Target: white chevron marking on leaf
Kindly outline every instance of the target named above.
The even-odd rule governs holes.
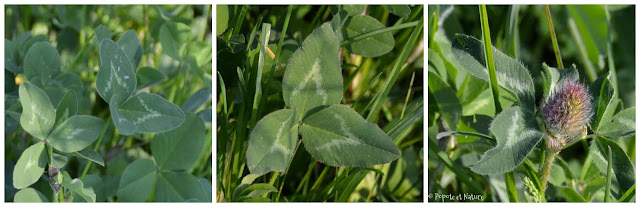
[[[161,114],[158,112],[152,109],[147,105],[146,105],[142,99],[138,97],[138,99],[140,103],[146,111],[150,112],[150,114],[137,118],[135,122],[133,123],[137,124],[141,123],[147,120],[152,118],[159,117]]]
[[[345,120],[340,116],[338,114],[332,113],[336,119],[338,119],[340,122],[341,127],[341,131],[348,137],[344,139],[334,139],[330,142],[322,145],[316,148],[320,150],[332,147],[339,145],[358,145],[362,144],[362,143],[358,137],[350,131],[350,129],[346,124]]]
[[[292,97],[298,94],[307,83],[311,80],[313,80],[315,84],[316,92],[318,94],[323,97],[322,98],[322,104],[326,104],[327,100],[328,100],[328,96],[325,89],[323,88],[322,83],[322,77],[320,73],[321,67],[319,58],[316,58],[316,59],[313,65],[312,65],[310,73],[308,73],[300,84],[296,87],[292,93]]]

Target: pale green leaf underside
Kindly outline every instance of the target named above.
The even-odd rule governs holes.
[[[615,142],[611,140],[601,137],[596,137],[592,142],[589,153],[593,157],[593,161],[602,174],[606,175],[607,171],[608,159],[608,150],[611,146],[613,164],[612,162],[614,176],[616,180],[617,180],[622,192],[626,192],[635,182],[635,177],[634,168],[632,163],[627,155],[623,149]]]
[[[14,197],[14,202],[18,203],[35,202],[37,203],[48,202],[47,198],[40,192],[32,188],[26,188],[17,192]]]
[[[141,89],[158,83],[161,82],[166,79],[166,77],[163,73],[156,69],[148,67],[142,67],[136,72],[137,84],[138,84],[137,89]]]
[[[36,182],[41,176],[47,163],[47,154],[44,150],[45,146],[43,142],[37,142],[37,143],[27,148],[22,154],[18,160],[15,166],[13,173],[13,184],[16,189],[20,189],[25,188]]]
[[[354,42],[344,47],[352,53],[367,57],[375,57],[383,55],[391,51],[395,45],[395,41],[391,32],[386,32]],[[343,39],[347,40],[359,35],[385,28],[383,24],[373,17],[366,15],[357,15],[351,17],[344,25],[342,32]]]
[[[161,172],[158,177],[154,193],[154,201],[159,202],[182,202],[194,198],[200,201],[205,201],[209,197],[200,183],[197,178],[190,174],[182,172]]]
[[[112,34],[110,30],[106,27],[103,25],[99,25],[94,29],[95,43],[97,45],[100,47],[103,40],[106,39],[111,39]]]
[[[96,88],[100,96],[107,102],[112,103],[111,99],[115,97],[115,103],[119,104],[125,101],[128,97],[132,95],[136,89],[137,83],[135,71],[129,59],[121,48],[116,43],[109,39],[106,39],[102,41],[99,51],[100,61],[100,69],[98,72],[96,80]]]
[[[276,171],[285,172],[293,155],[298,139],[298,128],[297,123],[294,119],[294,109],[284,109],[269,114],[262,118],[255,126],[251,133],[247,148],[247,167],[252,174],[262,175],[272,171]]]
[[[64,167],[66,164],[68,160],[67,156],[65,155],[60,154],[56,153],[53,153],[52,159],[53,158],[51,165],[52,167],[57,168],[59,169]]]
[[[184,47],[191,36],[191,29],[186,25],[182,23],[172,22],[167,22],[160,28],[159,35],[160,42],[162,46],[164,52],[169,56],[176,60],[181,60],[181,51],[183,51]]]
[[[130,202],[142,202],[147,200],[150,196],[153,185],[156,175],[156,167],[152,159],[139,159],[130,164],[127,167],[123,173],[120,181],[119,188],[117,194],[119,201]]]
[[[63,175],[64,175],[62,185],[66,190],[70,190],[78,194],[88,202],[96,202],[96,195],[92,187],[84,186],[82,181],[79,179],[72,179],[69,174],[65,171]]]
[[[535,105],[535,92],[532,78],[528,71],[523,64],[503,53],[495,47],[492,47],[494,58],[496,71],[497,81],[500,86],[515,94],[523,108],[527,111],[533,113]],[[483,43],[477,39],[473,37],[465,35],[456,35],[456,39],[453,41],[452,50],[461,66],[475,77],[488,81],[488,71],[485,66],[484,47]]]
[[[23,69],[24,67],[24,74],[27,80],[34,82],[36,78],[39,82],[38,85],[43,86],[52,78],[54,74],[60,72],[60,57],[55,47],[54,47],[48,42],[37,42],[31,46],[25,55]]]
[[[49,136],[47,140],[50,145],[57,150],[68,153],[75,152],[83,149],[88,146],[96,140],[100,134],[104,125],[104,121],[94,116],[82,115],[77,115],[68,119],[59,125]]]
[[[283,80],[283,95],[286,105],[291,108],[295,108],[299,114],[298,119],[309,110],[318,106],[324,105],[337,104],[341,102],[343,89],[343,82],[338,51],[339,47],[339,42],[329,23],[326,23],[315,29],[304,41],[301,47],[294,52],[288,62]]]
[[[237,199],[237,201],[241,201],[249,199],[256,198],[260,197],[268,193],[273,192],[277,192],[277,189],[271,185],[266,183],[257,183],[259,184],[254,184],[244,189],[239,195]]]
[[[172,170],[182,170],[190,168],[200,157],[200,153],[204,145],[204,141],[206,134],[205,124],[203,120],[191,113],[188,113],[184,122],[179,127],[167,132],[157,134],[151,142],[151,150],[155,160],[155,162],[159,169]]]
[[[509,108],[498,114],[492,123],[490,129],[497,141],[497,146],[487,151],[476,165],[472,166],[471,170],[477,173],[485,175],[492,174],[500,174],[511,171],[517,167],[526,157],[543,137],[543,133],[539,131],[534,117],[522,111],[521,107],[515,106]]]
[[[143,54],[142,47],[135,31],[136,30],[126,30],[121,36],[118,40],[117,43],[126,55],[130,61],[134,69],[137,68],[141,60]]]
[[[23,128],[26,131],[34,137],[40,140],[45,139],[51,130],[55,122],[56,113],[51,102],[45,92],[36,86],[28,82],[23,82],[19,88],[19,95],[23,110],[20,119],[20,123]]]
[[[605,123],[602,123],[602,127],[599,127],[597,134],[606,137],[614,139],[614,138],[618,138],[625,137],[635,134],[635,128],[636,124],[635,119],[635,106],[621,111],[616,114],[611,120]]]
[[[82,151],[74,152],[73,154],[74,156],[81,157],[88,160],[96,163],[104,167],[104,162],[102,158],[99,154],[99,153],[93,150],[84,150]]]
[[[136,126],[136,132],[145,133],[158,133],[168,131],[176,128],[181,125],[185,118],[184,112],[177,106],[159,95],[143,92],[133,96],[128,99],[118,107],[119,118],[124,118]]]
[[[362,118],[356,111],[345,105],[332,105],[306,117],[303,121],[300,130],[306,150],[317,160],[332,166],[351,167],[366,167],[375,165],[388,163],[399,158],[401,153],[389,136],[375,124],[369,122]]]

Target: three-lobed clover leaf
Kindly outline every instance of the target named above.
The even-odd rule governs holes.
[[[387,134],[375,124],[369,122],[351,108],[345,105],[340,105],[343,89],[343,79],[341,71],[339,52],[340,45],[338,37],[330,23],[325,23],[313,31],[303,42],[300,48],[293,53],[287,64],[282,84],[285,104],[292,109],[283,109],[267,115],[256,124],[251,133],[247,149],[247,166],[252,174],[262,175],[272,171],[285,172],[294,154],[298,140],[298,135],[302,135],[306,150],[316,159],[331,166],[363,167],[387,163],[400,158],[400,151]]]
[[[211,201],[210,194],[205,193],[205,189],[198,179],[192,175],[181,171],[192,167],[197,161],[200,156],[205,138],[206,128],[203,120],[192,113],[188,113],[184,122],[179,127],[167,132],[157,134],[151,142],[151,148],[154,159],[140,159],[133,162],[126,168],[122,176],[117,194],[120,201],[137,202],[146,201],[153,191],[155,201],[168,202],[180,202],[195,199],[199,201]]]
[[[120,134],[127,135],[131,135],[137,132],[142,133],[158,133],[171,130],[181,125],[185,118],[184,112],[179,107],[158,95],[144,92],[133,95],[138,88],[136,73],[129,57],[137,58],[139,42],[133,40],[137,40],[137,37],[123,36],[117,44],[109,39],[104,39],[99,47],[100,65],[100,69],[97,76],[96,87],[102,99],[109,103],[111,115],[113,121]],[[118,44],[126,45],[127,53]],[[132,40],[123,40],[123,38],[128,39]]]

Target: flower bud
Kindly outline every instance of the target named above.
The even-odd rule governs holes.
[[[547,134],[546,139],[547,143],[547,147],[557,152],[563,149],[566,145],[584,137],[586,134],[586,126],[593,114],[592,109],[591,97],[585,85],[576,81],[567,79],[557,84],[554,91],[547,101],[546,105],[542,109],[542,117],[545,124]]]

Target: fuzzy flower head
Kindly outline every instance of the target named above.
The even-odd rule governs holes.
[[[586,126],[593,114],[592,109],[591,97],[585,85],[577,81],[567,80],[558,83],[554,91],[547,101],[546,105],[542,109],[542,115],[547,131],[547,146],[559,152],[567,144],[584,136],[586,132]]]

